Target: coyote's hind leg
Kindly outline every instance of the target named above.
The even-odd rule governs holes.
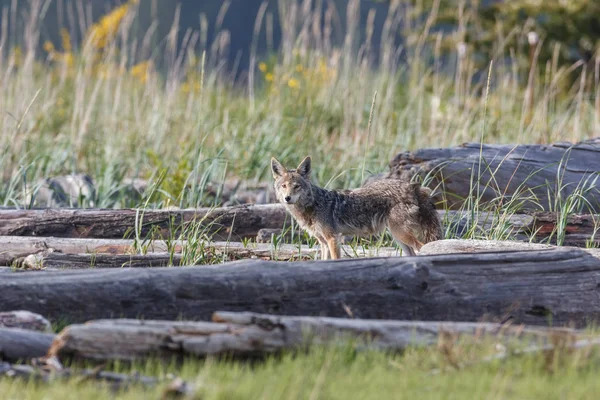
[[[395,239],[399,246],[401,247],[403,256],[416,256],[416,252],[413,249],[413,248],[402,242],[396,239]]]
[[[413,235],[408,232],[403,227],[394,224],[390,224],[389,227],[390,232],[395,240],[403,250],[402,253],[403,256],[416,256],[416,252],[422,247],[422,243],[419,242]]]

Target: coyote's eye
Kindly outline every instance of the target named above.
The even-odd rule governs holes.
[[[300,185],[298,184],[294,184],[293,187],[295,189],[299,189],[300,187]]]
[[[287,188],[287,184],[285,183],[284,183],[281,185],[283,189],[286,189]]]

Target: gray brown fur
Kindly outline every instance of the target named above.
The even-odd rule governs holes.
[[[354,190],[334,191],[324,189],[310,182],[311,162],[310,157],[306,157],[296,169],[286,169],[275,157],[270,161],[275,183],[275,190],[277,198],[287,209],[303,229],[307,231],[320,242],[323,259],[340,257],[339,239],[341,235],[358,235],[362,236],[382,233],[387,227],[406,255],[414,255],[425,243],[441,239],[442,235],[441,223],[430,195],[430,190],[417,184],[395,179],[383,179],[370,182],[360,188]]]

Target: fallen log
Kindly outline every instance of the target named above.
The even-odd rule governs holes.
[[[522,242],[515,241],[489,240],[455,239],[447,239],[425,244],[420,250],[419,255],[451,254],[456,253],[492,252],[505,251],[515,251],[540,250],[556,248],[556,246],[547,244]],[[596,248],[585,248],[584,251],[599,259],[600,259],[600,249]]]
[[[277,262],[250,260],[214,266],[144,269],[101,269],[12,273],[0,273],[0,310],[27,309],[49,317],[74,323],[93,319],[118,317],[156,319],[209,319],[213,310],[246,311],[276,314],[343,317],[350,314],[358,318],[478,321],[482,318],[499,321],[511,319],[517,323],[547,325],[550,319],[556,326],[571,323],[581,327],[600,319],[600,304],[597,293],[600,281],[600,261],[580,249],[554,249],[536,251],[439,255],[433,256],[356,259],[315,262]]]
[[[38,314],[27,311],[8,311],[6,312],[0,312],[0,328],[17,328],[45,332],[51,332],[51,324],[47,319]]]
[[[342,340],[351,340],[358,345],[385,351],[401,351],[410,346],[426,346],[436,344],[440,335],[466,336],[479,339],[493,337],[505,340],[519,338],[544,344],[549,337],[557,332],[575,334],[574,330],[538,328],[485,323],[367,320],[314,317],[275,316],[250,313],[236,313],[218,312],[213,315],[213,322],[194,322],[142,320],[99,320],[67,327],[56,338],[49,352],[51,357],[91,360],[138,360],[150,357],[179,358],[186,356],[231,355],[239,357],[259,356],[285,350],[304,349],[314,344],[327,345],[339,345]]]
[[[260,258],[264,260],[276,260],[280,261],[297,260],[308,260],[316,258],[317,249],[299,248],[291,245],[281,246],[275,249],[264,246],[260,248],[252,247],[244,247],[242,243],[234,242],[226,246],[207,245],[203,250],[199,250],[197,254],[186,258],[180,253],[154,253],[130,255],[126,254],[68,254],[53,252],[44,252],[31,255],[15,261],[15,266],[20,269],[28,270],[57,269],[115,268],[152,268],[178,266],[186,265],[185,261],[197,264],[212,264],[224,261],[229,261],[247,258]],[[397,254],[397,250],[389,249]]]
[[[309,260],[317,258],[319,249],[315,247],[281,244],[277,245],[260,243],[216,242],[190,243],[184,240],[173,241],[153,240],[143,246],[136,246],[133,239],[94,239],[60,238],[49,237],[45,238],[0,236],[0,248],[6,249],[0,256],[0,265],[11,265],[19,268],[35,270],[53,268],[57,269],[143,267],[160,267],[196,263],[211,263],[251,258],[282,261],[297,260]],[[342,246],[342,255],[348,257],[399,256],[400,252],[396,248],[388,247],[354,248],[350,246]],[[144,254],[140,254],[140,247],[144,248]]]
[[[0,209],[0,236],[5,249],[15,254],[20,245],[20,241],[8,238],[17,236],[30,237],[54,236],[54,243],[60,243],[59,238],[118,239],[133,235],[134,227],[139,226],[139,244],[152,246],[156,239],[166,238],[170,240],[180,239],[180,236],[187,237],[191,232],[182,232],[182,226],[193,221],[201,225],[199,231],[216,241],[223,240],[238,241],[243,238],[254,238],[262,230],[272,233],[280,232],[292,219],[281,204],[241,206],[223,208],[173,211],[120,209],[116,210],[74,209],[16,210]],[[469,223],[470,214],[440,211],[440,217],[449,223],[456,224],[458,230],[464,230]],[[531,224],[533,217],[525,215],[513,215],[509,222],[516,228],[523,228]],[[494,220],[491,213],[480,213],[474,223],[484,229],[489,228]],[[34,245],[40,250],[44,250],[46,244],[36,238],[24,243],[28,255],[30,246]],[[100,241],[93,243],[86,243],[92,248],[106,246],[110,243]],[[266,240],[265,236],[261,234],[260,240]],[[0,257],[8,252],[2,250]]]
[[[57,252],[48,250],[26,256],[6,260],[18,270],[45,270],[99,268],[151,268],[177,266],[196,264],[212,264],[248,258],[259,258],[265,260],[287,261],[294,260],[314,260],[317,256],[318,249],[305,246],[283,245],[275,246],[268,244],[255,244],[245,245],[239,242],[221,242],[207,243],[200,248],[186,251],[185,247],[188,243],[182,242],[183,246],[179,246],[172,252],[156,252],[143,254],[83,253],[74,254]],[[399,255],[399,251],[394,248],[383,248],[370,251],[357,250],[360,254]],[[127,248],[126,244],[116,244],[110,249]],[[164,243],[155,243],[155,247],[163,247]],[[83,241],[87,239],[64,239]],[[128,241],[115,239],[115,242]]]
[[[48,270],[102,268],[151,268],[189,265],[194,264],[212,264],[243,259],[255,259],[281,261],[318,260],[320,250],[316,247],[292,245],[250,244],[246,245],[238,242],[215,242],[206,246],[187,257],[182,254],[183,247],[178,243],[174,253],[160,252],[141,254],[118,254],[108,253],[74,254],[46,251],[15,259],[10,262],[18,271],[27,270]],[[442,254],[484,252],[517,251],[555,249],[555,245],[514,241],[458,239],[449,239],[428,243],[419,251],[419,256]],[[401,256],[400,250],[393,247],[373,247],[365,248],[342,245],[342,258],[371,257],[396,257]],[[113,239],[111,249],[127,248],[127,244],[118,244],[129,240]],[[600,248],[584,248],[583,250],[600,260]],[[87,241],[90,239],[61,239],[65,241]],[[166,246],[165,242],[154,243],[156,248]],[[0,326],[2,326],[2,313],[0,313]],[[185,242],[180,242],[185,246]]]
[[[58,246],[70,248],[70,243],[60,243],[59,238],[116,239],[135,236],[131,233],[136,225],[136,210],[92,210],[76,209],[36,210],[0,210],[0,265],[6,265],[7,260],[37,252],[30,250],[33,246],[39,251]],[[157,245],[158,239],[165,238],[173,242],[191,235],[190,231],[182,231],[195,218],[206,238],[218,241],[239,241],[243,238],[255,238],[262,229],[258,241],[269,241],[270,235],[280,233],[291,221],[283,206],[276,204],[224,208],[174,211],[160,211],[152,210],[140,211],[137,226],[142,226],[137,246],[147,247],[149,251],[167,251],[167,246]],[[461,237],[465,232],[474,230],[484,236],[492,229],[501,225],[504,231],[518,240],[529,240],[533,237],[539,241],[556,240],[556,232],[560,223],[556,213],[513,214],[505,216],[498,222],[498,215],[490,212],[445,211],[439,210],[439,215],[450,237]],[[584,247],[594,238],[600,224],[600,216],[587,214],[575,214],[568,217],[564,226],[564,245]],[[106,252],[125,253],[126,249],[117,250],[103,249],[103,246],[112,246],[111,242],[86,242],[90,249],[82,252]],[[25,240],[8,238],[20,236],[28,237],[45,235],[58,237],[52,238],[54,246],[47,243],[50,238]],[[61,251],[67,253],[77,253],[66,249]],[[597,238],[594,243],[600,244]]]
[[[86,238],[122,238],[126,236],[134,237],[137,229],[140,239],[155,238],[178,238],[178,234],[186,234],[185,225],[199,224],[198,232],[202,232],[216,240],[232,240],[237,241],[249,237],[254,237],[259,229],[268,228],[280,228],[290,221],[285,209],[278,205],[245,205],[232,207],[177,210],[145,210],[123,209],[118,210],[98,209],[44,209],[22,210],[0,210],[0,235],[13,236],[48,236]]]
[[[17,268],[29,270],[56,269],[74,269],[97,268],[152,268],[160,267],[177,266],[181,265],[182,258],[181,254],[162,253],[136,254],[68,254],[46,251],[41,253],[33,254],[23,258],[15,260],[14,264]]]
[[[449,239],[426,243],[421,249],[419,253],[421,255],[464,253],[503,251],[519,251],[536,250],[553,249],[553,245],[537,243],[530,243],[514,241],[480,240]]]
[[[423,177],[427,175],[433,179],[431,187],[441,187],[436,200],[449,208],[458,208],[475,193],[479,194],[483,202],[497,202],[501,197],[505,203],[511,198],[519,197],[525,200],[524,207],[539,211],[539,204],[545,209],[551,209],[559,193],[563,200],[578,190],[590,204],[591,209],[584,208],[588,212],[600,212],[600,193],[596,187],[597,171],[600,171],[600,137],[575,144],[562,142],[549,145],[492,145],[476,143],[466,143],[458,147],[448,148],[432,148],[400,153],[389,163],[390,170],[386,177],[409,179],[416,175]]]
[[[87,239],[75,238],[19,236],[0,236],[0,265],[12,265],[16,259],[23,258],[33,254],[37,254],[49,251],[68,254],[133,254],[137,253],[133,239],[95,239],[91,238]],[[139,243],[138,249],[144,248],[148,252],[165,252],[169,250],[166,242],[162,240],[150,240],[146,243]],[[181,244],[181,241],[175,241],[175,247]]]
[[[43,333],[24,329],[14,328],[0,328],[0,361],[4,361],[15,362],[45,356],[47,353],[54,339],[55,335],[50,333]]]
[[[102,369],[87,369],[79,370],[67,368],[53,369],[50,370],[36,366],[19,364],[11,364],[7,362],[0,362],[0,377],[14,378],[18,378],[36,381],[46,383],[69,379],[76,379],[80,382],[85,381],[92,381],[101,382],[109,385],[110,389],[115,390],[120,390],[132,385],[141,385],[147,387],[155,387],[160,381],[154,377],[144,376],[137,374],[130,375],[100,370]],[[185,383],[178,378],[176,378],[172,380],[177,383],[180,389],[175,392],[180,395],[188,395],[192,393]]]

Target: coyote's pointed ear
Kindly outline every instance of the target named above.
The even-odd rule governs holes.
[[[297,168],[297,172],[301,175],[305,177],[309,176],[311,172],[311,160],[310,156],[308,156],[304,158],[304,159],[299,165]]]
[[[287,171],[285,167],[276,159],[273,156],[271,159],[271,167],[274,179],[275,178],[276,179],[284,175]]]

